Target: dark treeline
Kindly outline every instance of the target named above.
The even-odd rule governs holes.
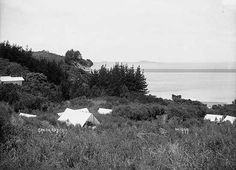
[[[119,96],[121,97],[126,96],[131,92],[137,92],[142,94],[146,94],[147,92],[147,85],[146,80],[142,71],[140,67],[137,67],[137,70],[132,67],[130,68],[126,65],[119,65],[118,62],[115,66],[109,69],[104,66],[102,66],[100,70],[96,70],[92,72],[91,81],[90,79],[90,84],[89,84],[91,88],[95,88],[100,90],[100,93],[104,93],[111,96]]]
[[[66,80],[67,76],[66,72],[61,69],[60,64],[53,61],[49,62],[45,59],[38,60],[32,57],[32,51],[27,49],[25,51],[22,47],[15,45],[10,45],[9,42],[2,42],[4,43],[0,43],[0,57],[6,59],[7,59],[11,62],[15,62],[21,64],[21,65],[26,67],[32,72],[37,72],[42,73],[47,76],[48,81],[53,83],[57,85],[61,84],[62,81]]]
[[[74,98],[81,96],[91,97],[108,96],[114,96],[130,98],[131,95],[137,94],[143,96],[147,93],[147,87],[146,80],[143,73],[140,68],[134,69],[133,67],[129,68],[128,66],[116,64],[115,66],[109,69],[104,66],[101,67],[101,69],[92,71],[91,74],[78,75],[79,78],[73,81],[68,81],[63,83],[61,87],[62,93],[65,97],[65,99],[69,99]]]

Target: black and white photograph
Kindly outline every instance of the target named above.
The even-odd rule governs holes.
[[[202,170],[236,170],[236,0],[0,0],[0,169],[5,170],[71,170]]]

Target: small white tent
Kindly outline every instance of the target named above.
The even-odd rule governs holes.
[[[61,113],[57,113],[61,115],[58,120],[61,121],[62,121],[75,125],[79,124],[80,125],[83,127],[84,126],[86,122],[90,122],[95,125],[99,125],[100,123],[94,116],[93,114],[89,112],[87,108],[83,108],[85,109],[71,110],[73,109],[67,109],[63,112]]]
[[[222,121],[229,121],[233,124],[234,121],[236,121],[236,117],[230,116],[226,116],[224,120]]]
[[[217,115],[209,114],[205,114],[207,115],[203,118],[207,120],[219,122],[222,121],[223,117],[223,115]]]
[[[20,113],[19,115],[21,116],[28,117],[36,117],[37,115],[28,114],[24,113]]]
[[[66,108],[64,112],[56,113],[59,115],[57,116],[62,116],[63,114],[68,112],[72,110],[73,109]]]
[[[101,114],[110,114],[112,111],[112,109],[99,108],[98,113]]]

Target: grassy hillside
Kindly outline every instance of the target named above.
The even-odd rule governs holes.
[[[32,57],[36,58],[37,59],[45,59],[49,61],[53,61],[53,60],[57,62],[64,62],[64,56],[61,56],[57,54],[48,52],[49,51],[41,50],[43,51],[38,51],[32,52]]]

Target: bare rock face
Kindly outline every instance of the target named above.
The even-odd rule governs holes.
[[[90,71],[90,67],[94,64],[93,63],[90,59],[84,59],[83,60],[82,55],[79,51],[75,51],[72,49],[70,50],[68,50],[65,55],[65,62],[66,64],[74,66],[76,68],[81,69],[87,72],[88,71]]]
[[[81,64],[78,62],[73,62],[74,67],[80,69],[85,70],[83,71],[90,72],[91,70],[92,69],[88,66],[85,66]]]

